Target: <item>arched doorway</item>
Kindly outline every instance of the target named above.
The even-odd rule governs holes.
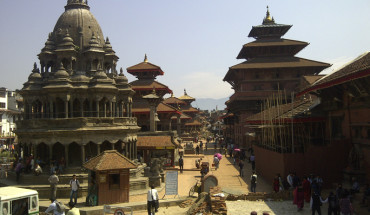
[[[90,142],[84,146],[85,148],[85,157],[86,159],[84,160],[89,160],[91,158],[96,156],[97,154],[97,147],[98,147],[95,143],[91,142]]]
[[[54,159],[59,162],[63,156],[64,158],[65,156],[65,147],[60,143],[59,142],[55,143],[52,147],[52,159]]]
[[[50,160],[49,153],[49,146],[44,143],[41,143],[37,145],[36,149],[37,153],[36,152],[37,156],[36,160],[39,159],[40,161],[40,165],[43,169],[44,168],[46,164],[47,166],[49,163],[49,158]]]
[[[105,151],[106,150],[112,150],[112,144],[108,141],[104,141],[100,146],[100,151],[101,153]]]
[[[122,153],[124,143],[123,145],[123,141],[120,140],[114,144],[114,149],[118,151],[120,153]]]
[[[74,142],[70,144],[69,143],[68,150],[68,165],[71,167],[76,166],[80,166],[82,165],[81,160],[81,146]]]

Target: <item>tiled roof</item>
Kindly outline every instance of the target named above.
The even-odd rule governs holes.
[[[236,65],[230,67],[230,70],[235,69],[250,69],[255,68],[259,69],[268,68],[276,68],[307,67],[319,67],[326,68],[330,66],[331,65],[326,63],[295,57],[272,57],[268,58],[255,58]]]
[[[136,165],[126,157],[119,153],[115,150],[108,150],[92,158],[88,161],[83,164],[83,167],[90,170],[97,171],[111,170],[124,169],[131,169],[136,168]]]
[[[132,113],[150,113],[150,109],[148,103],[144,101],[137,101],[139,102],[134,102],[133,105],[132,109]],[[181,112],[171,106],[162,102],[157,106],[157,113],[179,113]]]
[[[164,74],[160,67],[151,63],[147,62],[142,62],[140,63],[135,65],[127,68],[127,72],[129,73],[136,72],[143,72],[147,70],[148,71],[158,71],[159,74],[162,75]]]
[[[171,141],[171,136],[138,136],[137,139],[137,146],[140,147],[173,147],[177,146]]]
[[[180,104],[178,105],[188,104],[185,102],[184,101],[172,96],[173,97],[170,97],[164,100],[163,102],[167,104]]]
[[[189,116],[184,113],[181,112],[180,119],[190,119],[193,118]],[[172,116],[171,118],[172,120],[176,120],[177,118],[177,116]]]
[[[302,95],[308,92],[320,89],[322,89],[330,87],[334,85],[338,85],[349,81],[368,76],[370,75],[370,52],[366,52],[355,59],[340,69],[335,71],[332,73],[325,76],[317,81],[309,87],[298,94],[298,96]]]
[[[193,112],[199,112],[199,110],[193,107],[189,106],[187,107],[183,107],[179,110],[186,113]]]
[[[194,100],[196,99],[192,97],[187,95],[188,94],[181,96],[177,99],[186,100]]]
[[[298,117],[303,113],[309,111],[311,107],[315,106],[315,104],[317,104],[318,100],[304,99],[300,100],[297,100],[293,103],[283,104],[278,106],[274,106],[259,113],[255,114],[251,116],[246,119],[246,122],[252,124],[262,124],[270,120],[275,121],[290,119]]]
[[[166,90],[170,93],[172,93],[172,91],[165,85],[156,81],[148,79],[142,79],[140,80],[136,80],[130,83],[130,86],[131,84],[133,90],[146,90],[150,89],[151,91],[154,87],[157,90]]]
[[[310,76],[303,76],[303,78],[308,82],[306,83],[312,84],[317,81],[317,80],[322,78],[323,77],[325,76],[323,75],[314,75]]]
[[[308,45],[308,43],[306,42],[294,40],[284,39],[280,39],[280,38],[278,39],[268,39],[262,40],[262,39],[251,42],[243,45],[243,47],[252,47],[269,46],[280,46],[287,45],[285,46],[298,45]]]
[[[183,125],[188,126],[200,126],[203,124],[201,123],[197,120],[193,120],[189,122],[187,122]]]

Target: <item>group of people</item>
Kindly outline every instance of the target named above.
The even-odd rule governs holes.
[[[279,192],[283,190],[293,190],[293,204],[297,205],[297,210],[299,211],[303,210],[304,202],[309,203],[312,211],[312,215],[318,214],[321,215],[321,207],[323,203],[328,203],[328,215],[339,215],[340,213],[344,215],[353,215],[353,207],[350,200],[350,190],[343,189],[342,185],[338,183],[338,186],[334,192],[330,192],[329,196],[325,200],[321,195],[324,182],[322,178],[318,175],[314,176],[315,175],[305,176],[302,178],[298,177],[296,173],[292,172],[287,175],[286,180],[283,180],[279,173],[274,179],[273,188],[274,192]]]

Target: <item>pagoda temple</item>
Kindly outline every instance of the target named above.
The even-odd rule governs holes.
[[[293,25],[277,24],[271,15],[267,6],[266,15],[263,20],[262,25],[253,26],[248,36],[256,39],[255,41],[245,44],[236,58],[246,60],[239,64],[230,67],[223,80],[228,82],[234,90],[234,94],[229,99],[226,103],[229,114],[227,115],[233,118],[225,120],[235,124],[226,126],[234,128],[234,140],[240,147],[249,148],[250,146],[247,135],[250,131],[244,127],[244,123],[248,116],[250,116],[261,111],[261,103],[270,96],[275,95],[286,96],[289,102],[291,94],[299,85],[301,76],[317,74],[331,65],[326,63],[315,61],[294,56],[309,44],[301,41],[286,39],[282,38]]]
[[[198,109],[194,108],[191,104],[195,99],[187,94],[186,89],[184,89],[184,95],[180,96],[179,98],[172,96],[164,100],[164,104],[165,103],[181,111],[181,115],[180,118],[176,117],[172,117],[172,121],[179,120],[180,120],[180,123],[181,127],[177,127],[178,133],[183,134],[187,134],[185,135],[196,132],[195,133],[199,132],[202,125],[196,118],[199,111]],[[173,123],[173,125],[179,125],[179,123]]]
[[[149,62],[146,54],[144,60],[145,61],[130,67],[126,69],[128,73],[134,76],[138,79],[130,83],[135,93],[133,97],[133,107],[132,112],[134,117],[136,117],[138,121],[138,125],[141,127],[141,131],[150,131],[150,123],[148,119],[150,118],[150,106],[147,100],[142,97],[152,94],[154,88],[156,94],[161,100],[157,105],[155,112],[156,114],[156,126],[155,130],[162,131],[167,131],[171,130],[171,117],[173,116],[180,115],[180,112],[175,108],[169,105],[162,102],[164,95],[172,93],[172,90],[167,86],[155,80],[158,75],[164,75],[164,73],[160,67],[156,65]]]
[[[64,12],[57,21],[53,31],[49,35],[47,40],[39,55],[41,70],[35,63],[32,71],[20,92],[24,100],[24,113],[23,120],[17,122],[17,128],[16,133],[25,156],[32,154],[46,164],[53,160],[59,161],[64,156],[67,166],[80,166],[87,158],[95,156],[106,150],[116,149],[132,160],[136,159],[136,144],[137,136],[136,132],[140,129],[137,125],[136,118],[132,116],[132,99],[134,92],[123,73],[117,74],[116,67],[118,59],[108,38],[104,39],[103,33],[100,26],[91,12],[87,0],[68,0]]]

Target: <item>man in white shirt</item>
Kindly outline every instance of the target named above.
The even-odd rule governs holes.
[[[70,201],[72,204],[72,199],[74,196],[74,201],[73,203],[74,205],[77,204],[78,190],[80,186],[80,184],[76,177],[76,175],[73,175],[73,179],[70,180],[71,193],[70,194]]]
[[[157,211],[158,213],[158,206],[159,208],[158,199],[158,193],[156,189],[155,190],[153,184],[148,192],[147,197],[147,207],[148,215],[154,214],[153,209],[154,207],[156,213]]]

